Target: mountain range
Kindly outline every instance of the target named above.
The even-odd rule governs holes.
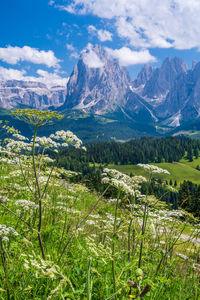
[[[6,81],[0,81],[0,106],[9,109],[14,107],[17,105],[21,104],[40,109],[54,105],[55,106],[59,106],[65,102],[66,91],[66,87],[58,86],[53,87],[49,89],[45,84],[38,82],[24,81],[12,80]]]
[[[55,87],[49,88],[42,83],[34,82],[28,82],[12,80],[0,82],[0,106],[9,109],[21,104],[36,108],[47,108],[51,106],[67,115],[71,118],[78,115],[77,119],[83,119],[84,114],[96,120],[107,120],[106,123],[116,122],[125,124],[143,135],[151,128],[150,132],[155,135],[155,132],[171,132],[181,130],[181,128],[200,121],[200,63],[194,62],[190,70],[183,60],[177,57],[169,57],[164,60],[160,68],[156,68],[145,64],[135,80],[132,80],[128,72],[125,68],[120,66],[117,60],[112,58],[107,50],[98,45],[89,45],[81,54],[77,64],[75,66],[66,87]],[[135,135],[132,131],[130,138]]]

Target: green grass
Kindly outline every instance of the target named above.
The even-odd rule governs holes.
[[[140,187],[133,178],[131,183],[125,178],[111,181],[112,187],[108,184],[110,196],[106,198],[87,188],[82,184],[69,183],[70,177],[67,170],[55,167],[52,169],[41,155],[31,157],[20,155],[21,169],[17,162],[15,153],[12,157],[4,157],[0,162],[0,178],[1,182],[0,201],[0,300],[8,299],[19,300],[23,299],[48,300],[53,299],[84,300],[129,299],[129,295],[139,294],[147,284],[151,286],[149,293],[145,295],[144,299],[158,299],[162,300],[189,299],[198,300],[200,296],[199,275],[194,268],[194,264],[198,265],[199,251],[198,245],[192,242],[189,237],[194,220],[182,211],[170,211],[170,206],[162,202],[158,202],[154,196],[148,196],[141,199],[136,197],[134,193],[140,194]],[[194,169],[194,165],[184,160],[178,163],[170,164],[156,164],[172,172],[168,179],[179,175],[180,179],[190,173],[196,178],[200,172]],[[137,166],[117,166],[121,171],[149,177],[147,173],[141,168]],[[130,287],[129,280],[136,282],[137,291]],[[178,240],[183,233],[187,235],[184,241]],[[138,267],[142,270],[138,278]],[[53,174],[48,182],[48,174]]]
[[[197,165],[200,165],[200,156],[198,159],[194,159],[194,161],[190,163],[187,159],[183,158],[180,162],[168,163],[156,163],[152,164],[155,165],[161,168],[166,169],[170,172],[170,175],[162,174],[155,174],[155,177],[164,180],[168,180],[168,182],[171,178],[174,183],[175,179],[179,185],[181,183],[185,180],[188,180],[193,182],[197,184],[200,184],[200,171],[199,171],[195,169]],[[135,175],[141,175],[147,177],[148,177],[148,172],[141,168],[136,165],[116,165],[110,164],[109,167],[112,168],[116,169],[121,172],[128,174],[132,173]]]

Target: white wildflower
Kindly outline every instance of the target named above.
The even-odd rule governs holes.
[[[104,183],[109,183],[113,186],[118,187],[116,188],[120,189],[127,194],[133,195],[134,197],[138,197],[140,196],[139,185],[141,182],[145,182],[146,180],[147,179],[141,176],[135,176],[131,177],[118,171],[114,169],[112,169],[104,168],[102,176],[103,176],[102,181]]]
[[[181,253],[177,253],[177,256],[185,260],[189,259],[187,258],[189,257]]]
[[[25,210],[29,210],[36,209],[39,207],[38,205],[31,201],[25,200],[17,200],[15,203],[16,206],[20,206],[21,207]]]
[[[28,140],[30,140],[28,138],[24,137],[24,136],[17,133],[14,133],[12,136],[18,139],[23,141]]]
[[[140,163],[136,165],[139,165],[137,166],[144,168],[146,170],[150,171],[152,173],[160,173],[160,174],[162,173],[170,175],[169,171],[165,169],[160,168],[157,166],[146,164],[142,164]]]
[[[71,131],[67,130],[69,131],[59,130],[61,131],[57,131],[55,134],[51,134],[50,137],[50,138],[55,140],[58,141],[63,141],[64,145],[66,146],[71,145],[77,148],[80,148],[82,144],[82,141],[74,134]]]
[[[9,239],[8,235],[9,236],[12,235],[16,236],[20,235],[11,227],[7,227],[6,225],[2,224],[0,224],[0,238],[5,241],[8,241]]]

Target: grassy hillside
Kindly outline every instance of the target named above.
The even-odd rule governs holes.
[[[72,183],[72,178],[78,174],[57,167],[57,160],[53,160],[45,154],[44,146],[49,148],[56,153],[68,143],[77,147],[81,147],[81,141],[74,135],[68,132],[61,131],[47,139],[36,138],[36,129],[33,141],[29,141],[19,134],[13,134],[13,140],[8,140],[1,149],[0,164],[0,178],[1,182],[0,201],[0,299],[15,300],[28,299],[45,300],[55,299],[78,300],[93,300],[158,299],[162,300],[189,299],[199,300],[200,296],[199,276],[200,270],[199,260],[200,246],[200,226],[197,219],[182,210],[172,210],[171,206],[161,202],[153,196],[141,195],[141,184],[149,178],[135,176],[131,177],[115,170],[105,169],[101,177],[101,185],[103,192],[99,194],[86,188],[84,184]],[[37,126],[50,118],[55,118],[55,114],[36,113],[30,109],[27,113],[32,122]],[[193,168],[185,163],[188,168]]]
[[[129,196],[117,202],[113,198],[108,199],[87,190],[83,185],[69,184],[61,178],[73,175],[62,169],[55,169],[42,204],[42,225],[41,234],[45,255],[45,260],[42,256],[37,237],[38,216],[36,213],[38,209],[38,203],[29,187],[34,188],[34,185],[27,187],[19,167],[11,159],[0,163],[1,189],[0,193],[1,205],[1,222],[0,226],[1,254],[4,264],[0,266],[0,276],[1,280],[0,299],[94,299],[98,300],[109,299],[119,299],[128,299],[140,292],[134,288],[130,288],[129,279],[139,283],[142,289],[148,284],[152,288],[143,299],[191,299],[199,299],[200,289],[196,284],[198,276],[198,272],[193,272],[193,265],[197,260],[199,248],[197,240],[200,227],[181,220],[189,220],[186,214],[180,211],[170,211],[166,205],[157,201],[153,197],[148,198],[149,215],[145,235],[142,234],[143,212],[145,202],[132,203],[126,202]],[[42,168],[40,175],[40,186],[43,191],[50,170],[47,166]],[[34,175],[30,172],[31,160],[24,157],[23,168],[29,171],[28,179],[29,183],[34,182]],[[144,276],[138,277],[138,266],[141,250],[143,244],[142,258],[140,267]],[[170,253],[170,260],[166,259]]]
[[[200,164],[200,158],[196,159],[195,160],[195,157],[193,162],[189,162],[186,158],[183,158],[180,162],[168,163],[157,163],[152,164],[155,165],[164,169],[167,169],[170,173],[170,175],[162,174],[155,174],[156,178],[160,178],[163,180],[168,180],[168,182],[171,178],[174,182],[175,179],[179,184],[183,182],[184,180],[188,180],[198,184],[200,184],[200,171],[196,170],[196,166]],[[136,165],[109,165],[109,167],[119,170],[121,172],[128,174],[133,173],[131,174],[137,175],[148,176],[148,172],[141,168]]]

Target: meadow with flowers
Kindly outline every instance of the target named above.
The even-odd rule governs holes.
[[[63,117],[54,112],[39,112],[35,110],[15,110],[15,116],[34,127],[34,136],[29,139],[5,122],[1,122],[0,129],[9,137],[1,140],[0,157],[0,293],[0,299],[78,299],[98,300],[119,299],[200,299],[200,221],[182,208],[174,209],[160,198],[143,193],[141,187],[149,182],[154,175],[163,174],[170,177],[170,172],[166,169],[150,164],[138,163],[137,168],[144,170],[148,176],[131,176],[105,166],[100,174],[101,182],[101,190],[90,189],[86,183],[73,180],[81,175],[79,171],[66,170],[59,165],[59,157],[66,148],[88,152],[81,140],[70,131],[59,130],[44,137],[36,135],[42,126],[58,122]],[[49,156],[49,151],[54,154]]]

